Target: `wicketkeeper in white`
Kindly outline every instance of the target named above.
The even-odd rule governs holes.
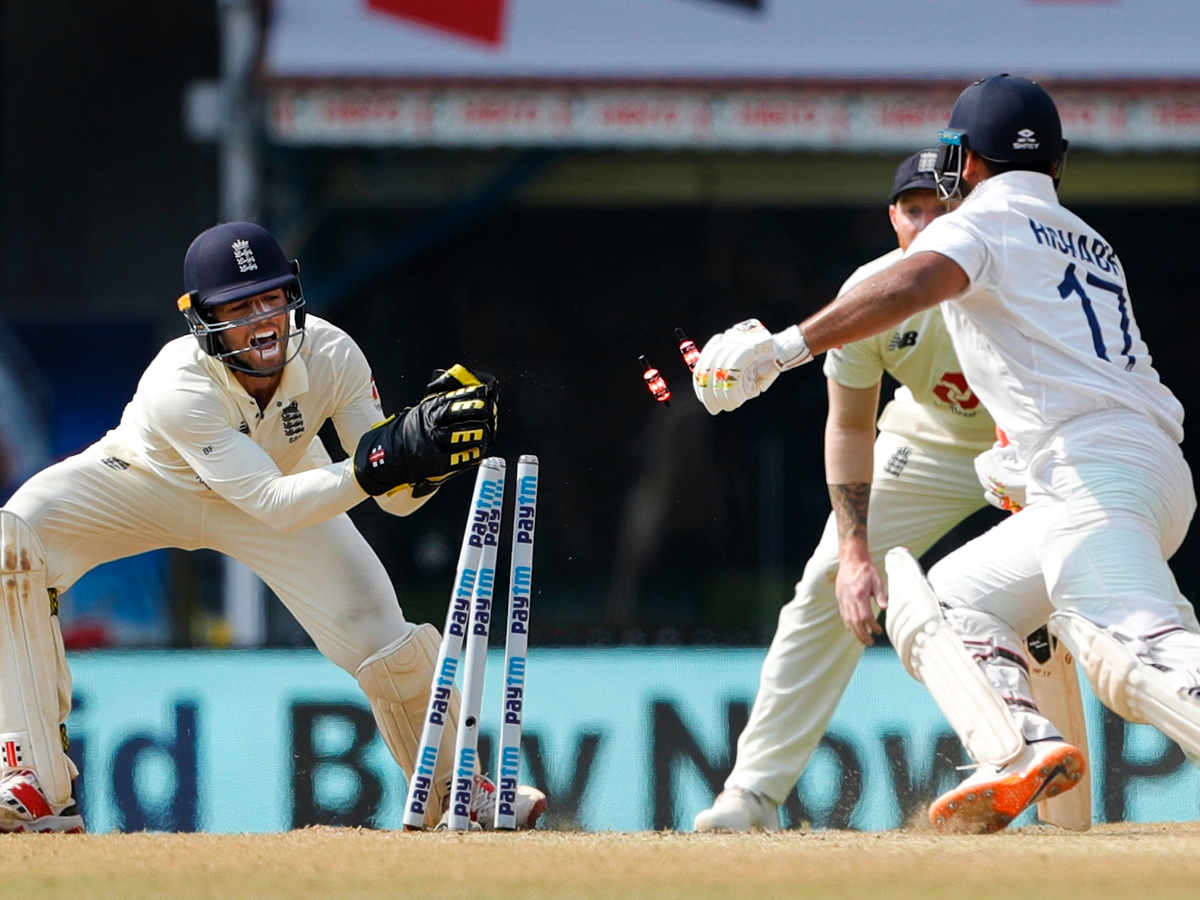
[[[1137,326],[1121,260],[1101,234],[1058,202],[1056,189],[1066,149],[1057,108],[1042,87],[1022,78],[999,74],[965,89],[942,133],[936,172],[943,197],[966,196],[960,207],[930,224],[896,265],[864,281],[808,319],[773,335],[756,323],[737,326],[707,342],[694,371],[695,392],[711,413],[732,410],[769,387],[778,375],[823,353],[888,329],[939,303],[967,381],[1007,436],[1018,466],[1028,471],[1025,509],[940,561],[925,578],[911,552],[897,547],[885,559],[889,579],[888,634],[909,671],[925,684],[979,766],[970,777],[931,805],[931,822],[940,829],[985,832],[1000,830],[1032,803],[1058,795],[1081,782],[1085,758],[1029,698],[1029,666],[1021,640],[1042,623],[1075,655],[1101,702],[1130,721],[1154,724],[1194,758],[1200,757],[1200,632],[1166,562],[1182,543],[1196,506],[1191,472],[1181,453],[1183,407],[1158,376]]]
[[[0,637],[0,831],[83,831],[84,822],[71,796],[75,769],[65,750],[72,684],[56,615],[57,595],[98,564],[158,548],[213,549],[240,560],[270,585],[328,658],[359,681],[387,746],[406,773],[411,775],[440,641],[436,627],[407,622],[383,565],[345,513],[371,495],[387,512],[404,516],[420,508],[444,480],[479,463],[494,434],[497,412],[495,379],[456,366],[438,376],[417,405],[385,420],[368,363],[357,344],[342,329],[307,313],[295,262],[287,259],[275,239],[259,225],[236,221],[209,228],[194,240],[184,258],[184,294],[178,302],[192,334],[168,342],[147,369],[118,426],[89,448],[33,476],[0,511]],[[335,465],[316,435],[330,419],[349,458]],[[448,727],[439,758],[438,791],[448,788],[456,729]],[[546,805],[540,791],[523,791],[523,824],[532,825]],[[493,786],[479,775],[479,821],[490,822]],[[442,805],[438,796],[430,806],[434,825]],[[456,722],[457,694],[448,718]]]
[[[817,746],[861,656],[881,630],[877,613],[887,602],[881,571],[884,551],[901,543],[920,555],[958,523],[986,504],[972,461],[994,445],[994,422],[964,379],[939,310],[929,308],[888,331],[828,352],[824,364],[829,402],[825,434],[825,469],[833,511],[790,601],[781,609],[779,624],[763,666],[759,688],[748,724],[739,739],[735,764],[713,806],[695,817],[697,831],[741,831],[778,828],[778,810]],[[906,158],[896,170],[887,210],[899,247],[855,270],[838,294],[900,260],[916,236],[951,205],[938,196],[933,171],[938,150],[929,148]],[[884,371],[902,385],[877,420],[876,416]]]

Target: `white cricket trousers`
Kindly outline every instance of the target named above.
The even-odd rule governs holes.
[[[1189,633],[1173,635],[1150,650],[1155,662],[1181,672],[1200,669],[1200,631],[1192,605],[1181,595],[1167,562],[1183,541],[1196,506],[1191,472],[1180,450],[1149,418],[1129,410],[1108,410],[1068,422],[1031,458],[1026,508],[944,558],[929,571],[929,579],[951,625],[975,648],[990,681],[1007,697],[1028,694],[1027,675],[1010,659],[978,652],[983,645],[1011,648],[1044,622],[1055,609],[1073,609],[1100,627],[1112,627],[1133,639],[1181,627]],[[1038,715],[1016,714],[1028,740],[1058,732]]]
[[[257,574],[280,598],[326,657],[353,676],[363,661],[414,628],[403,617],[391,582],[382,563],[345,514],[287,533],[275,530],[214,494],[193,492],[174,486],[139,468],[107,464],[95,446],[41,471],[20,488],[5,506],[30,524],[44,545],[48,563],[48,585],[64,591],[84,574],[102,563],[161,548],[212,549],[239,560]]]
[[[839,561],[836,519],[831,513],[818,546],[807,563],[792,600],[781,609],[776,632],[763,665],[759,688],[748,723],[738,741],[736,762],[724,786],[751,789],[778,804],[785,800],[823,735],[862,654],[863,646],[843,625],[834,590]],[[873,561],[885,579],[882,558],[893,546],[905,546],[918,557],[963,519],[987,504],[972,461],[985,447],[939,445],[881,432],[874,445],[874,472],[868,512],[868,535]]]

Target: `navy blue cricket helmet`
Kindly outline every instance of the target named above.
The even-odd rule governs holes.
[[[184,263],[184,294],[178,299],[178,306],[204,352],[223,361],[233,369],[258,377],[266,377],[277,372],[298,353],[304,337],[305,303],[300,284],[298,262],[287,258],[277,241],[265,228],[251,222],[227,222],[207,229],[193,240],[186,253]],[[280,338],[288,343],[290,352],[279,366],[266,370],[255,369],[237,358],[243,351],[228,351],[221,338],[221,333],[279,313],[278,308],[263,314],[221,323],[214,314],[216,307],[273,291],[282,288],[287,299],[286,310],[290,313],[288,334]]]
[[[1068,146],[1062,135],[1061,121],[1056,105],[1045,89],[1035,82],[1016,76],[1000,74],[977,81],[962,92],[953,109],[948,126],[939,133],[940,151],[935,167],[939,193],[943,199],[961,196],[961,181],[965,150],[970,150],[1006,169],[1020,169],[1050,173],[1056,164],[1055,183],[1057,187]]]

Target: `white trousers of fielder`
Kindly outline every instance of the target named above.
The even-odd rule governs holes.
[[[836,523],[831,513],[818,546],[807,563],[792,600],[781,609],[776,632],[763,665],[759,688],[748,723],[738,741],[736,762],[724,786],[751,789],[778,804],[786,799],[823,735],[862,654],[864,648],[844,626],[833,589],[839,562]],[[964,518],[986,505],[972,460],[985,447],[938,445],[885,432],[879,434],[874,447],[874,469],[868,516],[868,534],[874,563],[884,576],[883,557],[892,546],[904,545],[919,557]]]

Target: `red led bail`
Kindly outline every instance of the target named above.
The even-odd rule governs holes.
[[[652,367],[644,355],[638,358],[644,367],[643,376],[648,388],[655,398],[669,407],[671,394],[665,380],[657,369]]]
[[[700,357],[700,352],[693,341],[687,338],[685,332],[680,328],[675,329],[676,336],[679,341],[679,348],[684,360],[690,371],[693,371]]]

